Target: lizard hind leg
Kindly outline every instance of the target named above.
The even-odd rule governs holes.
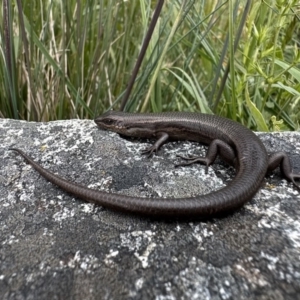
[[[292,172],[292,168],[290,160],[288,156],[285,152],[277,152],[270,155],[269,158],[268,168],[268,172],[272,171],[279,166],[282,174],[286,179],[292,182],[295,187],[299,190],[300,190],[300,185],[295,182],[295,180],[300,180],[300,174],[297,174]]]
[[[185,160],[186,162],[174,165],[176,166],[174,167],[185,166],[190,165],[196,163],[200,163],[205,165],[205,171],[206,175],[208,172],[208,168],[215,160],[218,154],[227,162],[231,163],[229,164],[234,164],[235,158],[235,153],[233,149],[230,145],[223,141],[218,139],[214,139],[210,144],[208,148],[208,150],[205,157],[198,156],[190,157],[185,157],[180,155],[176,155],[179,157]]]

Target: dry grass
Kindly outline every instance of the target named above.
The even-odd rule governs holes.
[[[166,1],[126,109],[132,111],[188,110],[219,114],[237,120],[251,128],[260,130],[289,129],[298,129],[300,116],[300,72],[299,68],[300,8],[298,1],[186,1],[172,0]],[[0,116],[41,121],[72,118],[91,118],[110,107],[117,109],[138,55],[156,1],[94,0],[47,1],[17,0],[15,4],[7,0],[2,0],[4,8],[0,16],[2,20],[0,42]]]

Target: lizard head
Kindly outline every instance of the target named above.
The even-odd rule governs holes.
[[[146,119],[146,114],[140,114],[128,113],[116,111],[111,110],[98,117],[94,120],[99,128],[115,132],[126,136],[139,137],[153,137],[155,131],[151,127],[151,123],[149,124]]]

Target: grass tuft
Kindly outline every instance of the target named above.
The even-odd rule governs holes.
[[[199,111],[219,114],[236,120],[253,129],[262,130],[295,130],[299,128],[300,110],[300,6],[297,0],[269,1],[253,1],[247,0],[183,1],[175,0],[165,2],[126,108],[129,111]],[[14,1],[2,0],[0,32],[0,116],[4,117],[43,121],[74,118],[92,118],[111,107],[118,109],[149,25],[156,1],[96,0],[44,1],[18,0]]]

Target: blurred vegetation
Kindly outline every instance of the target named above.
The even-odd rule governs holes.
[[[132,92],[125,109],[129,111],[198,111],[218,114],[238,121],[252,129],[265,131],[283,129],[295,130],[299,128],[300,110],[300,6],[298,1],[271,0],[257,1],[220,0],[208,1],[170,0],[165,3]],[[134,1],[118,0],[47,0],[43,1],[25,0],[0,0],[2,10],[0,14],[0,64],[0,117],[42,121],[75,118],[91,118],[110,108],[118,109],[150,22],[156,2],[147,0]]]

